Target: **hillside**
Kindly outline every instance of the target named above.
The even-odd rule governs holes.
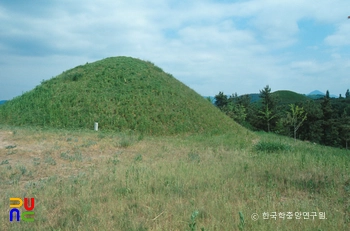
[[[0,118],[3,123],[15,125],[29,125],[46,126],[58,128],[83,128],[92,129],[94,122],[99,122],[99,129],[120,131],[127,130],[133,130],[148,134],[168,134],[204,132],[219,133],[232,130],[243,129],[222,113],[209,102],[194,91],[152,63],[128,57],[114,57],[105,59],[73,68],[47,81],[43,82],[33,90],[11,100],[2,106],[0,110]]]
[[[292,91],[286,90],[280,90],[272,93],[272,95],[273,95],[279,99],[280,103],[284,104],[288,104],[297,102],[301,102],[310,99],[306,96]],[[253,94],[248,94],[251,100],[250,102],[252,103],[259,102],[260,100],[260,93],[251,93]]]
[[[285,105],[294,103],[299,102],[310,100],[311,99],[306,96],[292,91],[286,90],[279,90],[272,93],[273,96],[276,97],[279,103]],[[257,94],[250,94],[251,100],[251,102],[260,104],[261,103],[260,94],[256,93]],[[254,100],[252,100],[252,95],[254,98]]]
[[[292,91],[286,90],[280,90],[272,93],[272,95],[276,96],[279,100],[281,103],[285,104],[289,104],[298,102],[302,102],[307,100],[310,99],[306,96]]]
[[[252,103],[256,102],[260,100],[260,93],[250,93],[252,94],[248,94],[250,98],[250,102]]]

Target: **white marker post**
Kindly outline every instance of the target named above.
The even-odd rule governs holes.
[[[98,123],[96,121],[94,124],[94,130],[97,131],[98,131]]]

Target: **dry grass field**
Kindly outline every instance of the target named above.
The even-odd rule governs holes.
[[[63,130],[11,127],[3,125],[0,129],[0,230],[7,230],[261,230],[350,230],[350,155],[348,151],[315,145],[270,134],[248,132],[238,136],[234,134],[218,135],[145,136],[132,133],[97,132],[85,130]],[[35,222],[9,222],[9,201],[10,197],[35,197]],[[283,213],[293,212],[293,219],[282,218]],[[302,216],[298,220],[295,212],[301,212]],[[325,219],[319,217],[325,211]],[[277,215],[276,221],[273,217],[275,211]],[[255,222],[256,214],[260,217]]]

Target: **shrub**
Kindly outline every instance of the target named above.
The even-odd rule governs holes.
[[[261,141],[255,145],[255,150],[261,152],[272,153],[282,151],[287,151],[291,150],[291,146],[286,144],[274,142],[262,141]]]

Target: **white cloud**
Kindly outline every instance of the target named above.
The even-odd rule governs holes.
[[[292,62],[290,65],[291,69],[300,72],[305,75],[308,74],[313,74],[317,73],[319,74],[329,69],[330,68],[330,64],[328,63],[320,63],[314,60],[308,60],[306,61],[300,61]]]
[[[335,34],[328,36],[325,40],[326,43],[332,46],[334,46],[338,47],[343,46],[350,45],[350,20],[349,20],[344,23],[340,25],[339,26],[336,31]]]
[[[240,94],[257,91],[269,83],[273,90],[277,88],[296,90],[302,89],[307,93],[314,89],[308,89],[316,79],[321,86],[328,86],[326,75],[333,73],[343,80],[349,69],[349,57],[337,47],[349,45],[349,21],[344,20],[348,4],[347,0],[321,0],[316,3],[302,0],[257,0],[219,3],[211,0],[187,2],[151,0],[112,1],[106,0],[98,1],[86,0],[83,5],[81,1],[54,1],[47,3],[39,10],[35,10],[35,2],[30,10],[18,9],[5,4],[0,4],[0,49],[3,55],[0,59],[0,79],[4,82],[9,75],[18,82],[39,82],[74,66],[111,56],[126,55],[151,61],[203,95],[212,95],[222,91],[232,93],[236,91]],[[299,35],[299,23],[304,19],[316,21],[321,25],[334,26],[334,34],[329,34],[327,38],[319,38],[335,49],[326,49],[320,44],[302,47]],[[303,52],[315,54],[314,58],[303,58]],[[16,69],[21,61],[28,63]],[[335,57],[345,59],[340,62]],[[0,95],[0,99],[10,97]],[[28,84],[29,91],[33,84]]]

